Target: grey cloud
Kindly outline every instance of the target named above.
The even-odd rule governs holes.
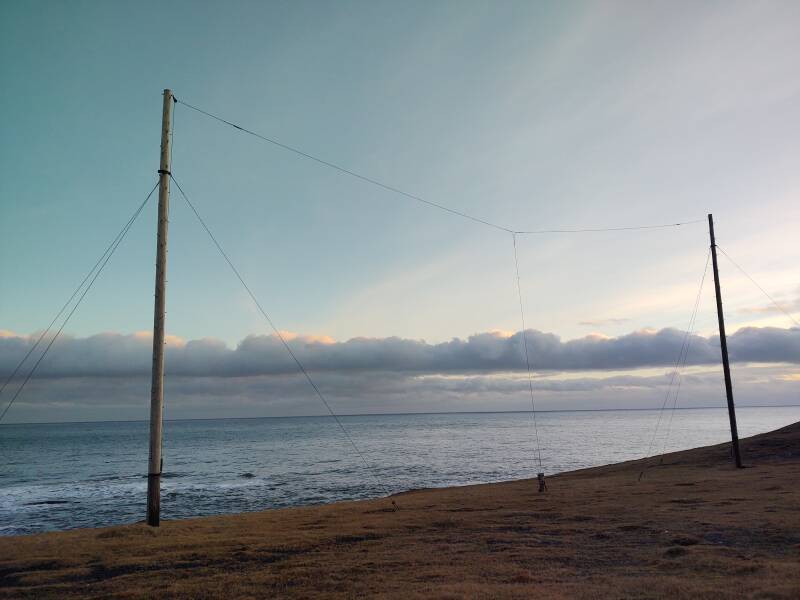
[[[762,328],[748,327],[738,331],[730,339],[729,348],[732,360],[742,362],[783,362],[800,363],[800,328],[783,329],[777,328]]]
[[[358,338],[336,343],[301,336],[289,340],[292,349],[309,371],[354,373],[371,371],[417,373],[483,373],[522,371],[525,367],[522,333],[518,332],[509,337],[494,333],[484,333],[436,344],[400,338]],[[614,338],[591,336],[565,341],[553,334],[529,330],[527,336],[532,368],[537,371],[613,370],[673,366],[685,334],[672,328],[657,331],[638,331]],[[248,336],[233,349],[215,339],[201,339],[167,347],[167,373],[172,376],[232,377],[291,374],[298,369],[276,336]],[[37,373],[37,377],[116,377],[146,375],[150,370],[151,339],[147,336],[105,333],[83,338],[63,338],[58,340]],[[728,337],[732,361],[760,363],[800,363],[800,328],[785,329],[767,327],[742,329]],[[0,376],[8,376],[33,342],[33,337],[2,337],[0,341]],[[720,361],[718,338],[693,335],[688,361],[692,365],[715,364]]]
[[[325,372],[315,375],[315,380],[336,414],[531,410],[526,374],[423,374],[375,371],[362,373]],[[325,409],[302,376],[281,374],[244,377],[167,377],[165,399],[166,419],[304,415],[325,415]],[[9,415],[8,422],[115,419],[147,419],[149,403],[149,376],[129,377],[79,377],[34,379]],[[671,376],[669,368],[658,374],[564,377],[560,374],[535,379],[534,390],[537,410],[620,408],[660,408]],[[783,366],[738,366],[734,371],[736,400],[741,405],[796,404],[800,380],[787,376],[794,369]],[[715,366],[684,374],[679,406],[725,406],[725,394],[721,369]]]

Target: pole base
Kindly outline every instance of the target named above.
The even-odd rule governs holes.
[[[158,527],[160,524],[160,483],[161,473],[155,474],[149,473],[148,478],[147,507],[147,524],[153,527]]]
[[[541,472],[537,475],[539,487],[538,491],[541,493],[546,491],[546,486],[544,473],[542,472]]]

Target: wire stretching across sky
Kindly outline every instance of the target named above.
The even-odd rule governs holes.
[[[531,408],[532,422],[534,429],[537,456],[538,458],[539,472],[543,471],[543,467],[535,404],[531,365],[527,337],[524,308],[519,271],[519,264],[516,239],[516,234],[512,234],[515,266],[516,282],[519,304],[522,329],[522,335],[524,351]]]
[[[800,327],[800,323],[793,317],[791,313],[775,300],[770,294],[765,291],[763,287],[736,262],[732,259],[724,249],[717,245],[717,249],[744,275],[768,298],[773,305],[793,322],[796,326]]]
[[[157,188],[159,183],[157,182],[92,268],[51,322],[47,329],[43,332],[28,353],[24,356],[3,386],[3,390],[19,371],[24,363],[39,345],[50,330],[55,322],[70,304],[83,287],[82,292],[59,328],[34,364],[13,396],[0,414],[0,423],[20,395],[76,311],[104,269]]]
[[[118,232],[116,236],[109,244],[103,253],[97,260],[91,269],[75,289],[67,300],[53,318],[45,330],[43,330],[36,341],[26,353],[0,387],[0,395],[8,385],[17,375],[26,361],[36,350],[61,316],[84,287],[86,283],[92,276],[109,253],[112,252],[120,237],[124,236],[128,228],[144,206],[144,202],[141,207],[131,216],[125,226]],[[148,200],[157,187],[157,182],[149,193],[145,202]]]
[[[710,249],[707,254],[702,277],[700,282],[689,322],[685,330],[681,346],[673,369],[671,373],[664,400],[658,414],[658,419],[646,453],[642,460],[647,460],[651,455],[663,418],[665,409],[668,404],[674,382],[680,371],[685,365],[691,340],[691,336],[695,330],[695,326],[698,310],[711,256]],[[648,467],[646,464],[639,474],[640,482]],[[677,401],[678,388],[675,395],[675,404]],[[672,415],[670,418],[670,428],[671,426]],[[665,447],[666,445],[666,435],[665,437]]]
[[[170,173],[170,178],[175,184],[181,195],[207,234],[222,257],[228,265],[274,333],[283,346],[315,393],[342,431],[347,439],[362,461],[368,473],[378,487],[383,490],[386,496],[390,495],[389,489],[376,475],[371,464],[360,449],[309,373],[290,346],[284,336],[266,311],[220,244],[195,206],[190,200],[177,180]],[[397,509],[397,503],[392,499],[392,505]]]
[[[560,228],[533,230],[516,230],[426,199],[352,170],[335,163],[320,158],[302,150],[234,123],[224,118],[183,101],[175,97],[177,103],[226,125],[273,145],[362,181],[407,198],[451,214],[497,230],[512,234],[530,235],[536,234],[579,233],[588,233],[614,231],[626,231],[671,228],[705,221],[705,219],[700,219],[664,224],[612,227],[604,228]]]

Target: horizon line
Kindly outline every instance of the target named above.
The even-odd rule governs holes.
[[[349,413],[337,414],[336,417],[394,416],[452,415],[487,414],[532,414],[531,410],[498,410],[494,411],[441,411],[419,412],[379,413]],[[322,418],[330,419],[334,418],[329,414],[319,414],[317,415],[290,415],[223,417],[197,417],[164,419],[165,422],[201,421],[236,420],[280,419]],[[127,419],[125,420],[64,421],[24,422],[0,423],[0,427],[20,425],[50,425],[73,424],[124,423],[148,423],[150,419]],[[663,410],[656,407],[650,408],[632,407],[628,408],[567,409],[536,410],[535,413],[596,412],[653,411]],[[755,405],[743,404],[736,408],[777,408],[800,407],[800,404]],[[726,405],[713,406],[677,407],[669,410],[684,410],[727,409]]]

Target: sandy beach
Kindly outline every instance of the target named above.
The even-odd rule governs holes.
[[[546,598],[630,597],[641,598],[798,598],[800,587],[800,423],[788,427],[742,441],[747,469],[734,469],[727,444],[669,454],[662,460],[637,461],[549,476],[547,493],[539,494],[534,480],[443,489],[419,490],[393,496],[400,510],[393,510],[391,498],[169,522],[154,530],[144,524],[0,538],[0,598],[137,598],[160,597],[201,598],[311,597]]]

